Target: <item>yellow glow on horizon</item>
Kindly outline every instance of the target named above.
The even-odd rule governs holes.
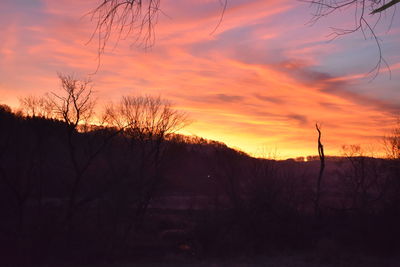
[[[210,34],[221,15],[215,2],[186,0],[183,5],[166,5],[164,10],[172,19],[162,16],[156,27],[156,42],[153,48],[146,50],[132,45],[132,39],[121,40],[114,48],[115,38],[110,42],[101,58],[98,71],[98,42],[85,43],[93,31],[93,22],[80,18],[91,4],[76,0],[58,1],[44,0],[43,5],[33,4],[32,14],[27,14],[12,1],[8,1],[12,11],[19,14],[4,14],[3,19],[4,28],[0,50],[0,72],[2,76],[0,83],[0,102],[18,108],[18,98],[27,95],[40,96],[47,92],[57,92],[60,85],[56,73],[75,74],[81,78],[91,77],[98,102],[98,114],[108,101],[117,102],[124,95],[148,95],[159,96],[172,102],[175,109],[187,112],[193,123],[180,132],[222,142],[254,156],[273,155],[280,159],[298,157],[317,154],[315,123],[322,123],[323,142],[327,155],[341,155],[341,145],[358,144],[365,147],[374,143],[376,155],[385,155],[381,140],[396,124],[399,108],[398,80],[400,76],[399,58],[391,51],[398,46],[399,39],[391,33],[387,43],[393,80],[385,81],[388,70],[382,67],[381,75],[385,76],[374,84],[362,79],[368,71],[361,68],[368,65],[366,54],[373,51],[366,47],[354,54],[355,41],[350,38],[342,42],[326,42],[326,30],[319,27],[306,27],[301,23],[292,23],[294,14],[305,21],[309,18],[308,10],[295,1],[286,0],[256,1],[240,1],[229,6],[222,23],[214,33]],[[396,24],[392,31],[398,34],[399,28]]]

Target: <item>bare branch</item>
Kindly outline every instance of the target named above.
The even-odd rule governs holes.
[[[116,33],[117,42],[121,39],[125,39],[133,32],[136,36],[135,42],[147,48],[152,46],[155,39],[154,30],[154,26],[157,22],[160,9],[160,0],[103,0],[100,5],[89,13],[91,20],[96,22],[96,27],[92,35],[91,40],[97,35],[98,39],[98,48],[99,56],[103,53],[106,46],[111,37]]]
[[[100,60],[101,56],[105,51],[107,45],[115,36],[115,46],[117,46],[120,40],[123,40],[129,37],[133,38],[133,43],[146,49],[152,47],[155,41],[155,27],[158,21],[159,13],[164,14],[160,7],[161,0],[101,0],[101,3],[94,9],[87,14],[95,24],[95,28],[88,42],[88,43],[97,38],[98,46],[98,62],[97,71],[100,65]],[[211,36],[218,29],[223,19],[227,6],[228,0],[219,0],[222,7],[221,15],[217,24],[210,34]]]
[[[372,74],[373,75],[372,79],[376,78],[382,68],[382,65],[388,69],[391,76],[390,68],[383,55],[381,41],[378,37],[375,31],[376,26],[381,20],[381,12],[386,11],[391,7],[395,7],[395,4],[399,3],[400,0],[393,0],[388,3],[384,0],[307,0],[302,0],[300,1],[308,3],[315,8],[315,12],[309,23],[313,25],[321,19],[334,13],[338,13],[350,9],[354,11],[355,21],[354,27],[345,29],[335,28],[330,28],[334,31],[328,36],[332,37],[332,40],[345,35],[361,31],[365,39],[369,37],[375,41],[378,52],[378,58],[375,65],[368,74]],[[396,10],[394,8],[392,20]]]
[[[174,110],[169,102],[158,97],[144,96],[124,96],[118,105],[111,105],[106,108],[106,119],[109,124],[118,128],[124,128],[126,133],[131,137],[143,139],[163,139],[168,134],[177,131],[186,126],[189,122],[187,114],[180,111]]]
[[[93,91],[90,85],[91,81],[87,80],[82,81],[78,80],[71,75],[58,74],[61,81],[61,87],[64,92],[64,95],[59,95],[52,92],[48,97],[48,101],[52,103],[57,118],[61,119],[67,123],[71,128],[76,129],[79,124],[86,123],[91,119],[94,113],[94,108],[95,102],[92,98]]]
[[[400,0],[392,0],[392,1],[386,4],[384,4],[379,8],[376,9],[371,12],[371,14],[374,14],[379,13],[385,10],[398,3],[400,3]]]

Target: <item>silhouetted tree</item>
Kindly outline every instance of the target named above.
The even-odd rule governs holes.
[[[53,104],[48,97],[39,97],[31,95],[32,96],[27,96],[19,98],[20,106],[20,107],[22,111],[25,116],[36,117],[51,118],[54,114],[53,115],[54,108]]]
[[[363,214],[375,211],[376,209],[377,202],[381,200],[387,189],[388,178],[384,167],[379,160],[366,156],[364,150],[358,145],[350,145],[348,146],[343,146],[343,154],[347,162],[350,163],[350,167],[343,169],[344,173],[341,175],[341,179],[344,184],[343,193],[344,193],[343,200],[343,208]],[[346,203],[348,201],[351,203]]]
[[[388,193],[386,194],[388,198],[386,202],[388,208],[392,213],[396,214],[400,214],[400,125],[399,121],[397,125],[392,131],[392,133],[384,138],[384,143],[386,150],[386,154],[388,158],[387,164],[389,169],[390,176],[388,184]]]
[[[74,175],[73,181],[69,192],[67,209],[66,214],[66,220],[70,223],[73,216],[77,208],[77,200],[81,183],[84,178],[85,173],[93,161],[95,157],[99,152],[98,150],[92,153],[85,159],[79,156],[80,145],[78,141],[79,132],[79,128],[83,128],[84,125],[89,123],[94,113],[94,106],[95,104],[92,98],[92,88],[89,80],[79,80],[70,75],[59,74],[63,94],[50,93],[49,100],[52,103],[55,116],[65,122],[66,126],[66,140],[69,156],[71,162]]]
[[[128,139],[126,139],[130,148],[131,164],[135,168],[131,174],[131,186],[136,185],[130,189],[134,190],[135,194],[131,194],[134,199],[135,210],[134,212],[135,216],[126,229],[125,234],[125,243],[132,230],[136,230],[140,226],[145,215],[149,204],[162,179],[162,175],[161,171],[165,148],[164,144],[166,136],[186,126],[189,122],[187,115],[180,111],[174,110],[169,102],[158,97],[144,96],[127,96],[122,98],[118,104],[112,104],[107,108],[105,119],[109,125],[119,129],[123,129],[122,133]]]
[[[316,188],[315,203],[315,214],[317,218],[320,218],[321,214],[320,202],[321,196],[321,184],[324,171],[325,167],[325,161],[324,148],[321,142],[321,132],[320,127],[317,123],[315,126],[318,133],[318,150],[320,162],[320,168],[318,176]]]
[[[398,126],[392,130],[392,133],[384,138],[384,142],[386,151],[387,157],[391,159],[400,159],[400,123],[398,123]]]
[[[53,108],[56,115],[68,125],[70,131],[69,136],[72,132],[76,131],[79,125],[87,124],[93,116],[95,102],[92,97],[93,93],[90,80],[79,80],[70,75],[59,74],[63,95],[60,95],[53,92],[49,95],[49,99],[53,105]]]
[[[12,111],[10,107],[9,106],[4,104],[0,104],[0,112],[2,116],[7,115],[11,115]]]

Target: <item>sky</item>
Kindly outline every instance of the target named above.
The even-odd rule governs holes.
[[[323,18],[314,25],[308,24],[315,9],[300,1],[286,0],[229,0],[222,22],[217,28],[222,9],[219,0],[161,0],[161,10],[155,30],[155,41],[153,47],[147,49],[134,42],[134,36],[128,36],[117,43],[115,36],[110,39],[98,63],[98,44],[96,38],[90,40],[96,24],[86,14],[98,4],[99,0],[0,0],[0,102],[18,108],[19,98],[29,95],[40,95],[61,90],[57,73],[72,74],[81,79],[89,78],[93,81],[97,102],[97,114],[101,113],[102,106],[110,102],[118,102],[123,95],[149,95],[160,96],[172,102],[175,108],[187,112],[193,122],[180,132],[219,141],[255,156],[271,156],[285,158],[317,154],[317,134],[314,123],[320,123],[322,130],[322,140],[327,155],[341,155],[343,145],[361,145],[367,153],[383,154],[383,139],[397,124],[400,108],[400,15],[392,17],[390,12],[383,16],[375,31],[380,39],[384,58],[390,67],[391,73],[384,67],[374,80],[374,74],[368,74],[374,67],[379,57],[376,44],[367,32],[366,39],[360,31],[331,41],[332,28],[351,28],[354,23],[354,14],[349,10]]]

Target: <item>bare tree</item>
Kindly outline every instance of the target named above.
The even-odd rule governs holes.
[[[154,163],[153,169],[158,169],[163,154],[162,145],[167,135],[176,131],[186,126],[189,122],[187,114],[180,111],[174,110],[169,102],[158,97],[144,96],[126,96],[121,98],[121,102],[116,105],[111,104],[106,110],[105,115],[105,120],[109,125],[122,130],[124,136],[128,137],[132,150],[137,149],[140,154],[140,161],[142,166],[139,169],[139,176],[143,176],[142,173],[144,168],[144,164]],[[151,161],[146,163],[147,159]]]
[[[63,96],[52,92],[49,96],[49,99],[53,105],[55,114],[58,118],[64,121],[69,127],[72,132],[77,129],[79,125],[87,124],[94,114],[94,107],[95,103],[92,98],[93,92],[90,80],[79,80],[74,77],[75,76],[59,74]]]
[[[389,159],[400,159],[400,122],[399,122],[397,127],[392,130],[392,133],[384,138],[384,143],[386,151],[386,154]]]
[[[400,211],[400,179],[400,120],[399,120],[396,127],[392,131],[392,133],[384,138],[384,144],[386,151],[386,155],[389,160],[387,162],[391,178],[390,179],[390,189],[391,193],[387,194],[392,196],[389,202],[398,208],[398,211]]]
[[[83,181],[87,178],[87,171],[94,163],[96,159],[106,147],[109,142],[131,125],[129,122],[118,129],[109,129],[105,132],[101,131],[90,131],[94,129],[102,129],[102,125],[93,126],[92,121],[94,114],[95,101],[93,99],[93,90],[89,80],[79,80],[70,75],[66,75],[58,74],[61,82],[62,95],[52,93],[48,95],[49,98],[54,107],[55,116],[65,122],[67,126],[66,143],[74,175],[71,187],[69,191],[68,202],[66,214],[66,220],[68,224],[71,224],[72,219],[79,208],[109,192],[118,181],[109,181],[107,186],[88,195],[83,195],[80,189]],[[81,134],[86,134],[84,138],[79,138]]]
[[[384,138],[384,143],[386,150],[386,155],[388,159],[386,162],[389,174],[388,191],[385,195],[385,205],[388,210],[397,216],[400,214],[400,121],[398,121],[397,125],[392,131],[392,133]]]
[[[348,211],[357,212],[360,214],[365,214],[376,211],[379,203],[387,192],[389,181],[389,177],[385,170],[384,161],[382,160],[367,156],[365,149],[358,145],[346,145],[342,147],[344,159],[349,165],[345,164],[349,167],[344,167],[340,176],[340,186],[343,186],[342,193],[344,193],[344,197],[342,199],[342,211]]]
[[[167,135],[176,131],[186,126],[189,122],[187,114],[173,109],[171,103],[158,97],[144,96],[124,96],[118,104],[111,104],[106,110],[106,120],[110,126],[116,127],[118,129],[123,129],[122,133],[127,139],[131,152],[133,162],[131,165],[136,166],[131,178],[135,180],[136,189],[134,218],[126,229],[124,236],[123,245],[125,243],[131,231],[136,229],[140,226],[149,204],[162,178],[161,168],[165,149],[164,142]]]
[[[31,95],[30,96],[26,96],[19,99],[20,105],[20,107],[22,111],[25,116],[33,117],[37,117],[50,118],[53,116],[53,108],[54,108],[52,103],[48,97],[39,97]]]
[[[55,116],[65,122],[67,126],[67,136],[66,134],[68,152],[72,165],[74,176],[72,184],[69,193],[66,215],[66,220],[69,222],[72,218],[77,208],[77,198],[79,193],[79,189],[85,173],[98,153],[99,153],[99,149],[92,153],[82,162],[82,158],[78,156],[79,145],[76,139],[78,133],[79,127],[89,123],[94,113],[94,107],[95,103],[92,98],[93,91],[89,80],[82,81],[75,78],[71,75],[67,75],[59,74],[63,94],[61,95],[54,93],[48,95],[49,99],[53,105]]]
[[[320,162],[320,168],[318,177],[317,181],[315,201],[315,207],[314,205],[315,210],[315,214],[317,218],[320,218],[321,214],[320,206],[321,192],[321,185],[323,174],[325,167],[325,161],[324,148],[321,142],[321,132],[320,127],[317,123],[315,126],[318,133],[318,150]]]
[[[118,105],[111,104],[106,110],[106,121],[111,125],[120,128],[124,128],[124,132],[135,139],[160,140],[164,139],[167,134],[175,132],[186,126],[189,122],[187,114],[173,109],[171,103],[158,97],[146,96],[124,96]]]
[[[342,29],[340,28],[332,27],[333,32],[329,35],[334,39],[341,36],[361,31],[366,40],[368,33],[371,37],[375,42],[378,50],[378,59],[376,64],[370,72],[373,73],[375,78],[378,74],[383,64],[390,70],[389,66],[384,58],[380,40],[375,30],[377,25],[381,22],[383,12],[392,12],[391,14],[390,29],[396,10],[396,6],[400,1],[400,0],[384,1],[386,0],[301,0],[304,2],[309,3],[315,8],[315,12],[310,22],[312,24],[327,16],[346,10],[352,10],[354,14],[354,27]]]

